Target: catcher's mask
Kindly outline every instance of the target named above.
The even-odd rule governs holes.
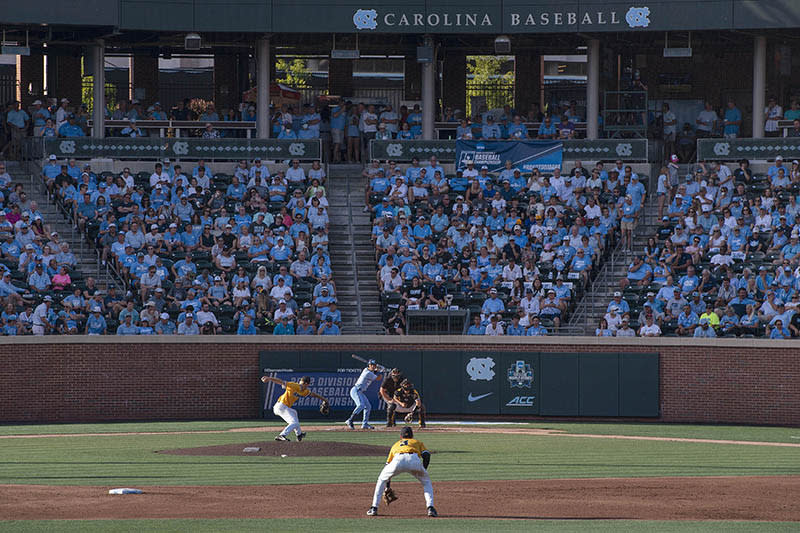
[[[401,374],[401,372],[399,368],[393,368],[391,371],[390,375],[394,378],[396,378],[400,376]]]
[[[413,438],[413,432],[412,428],[407,426],[402,429],[400,434],[402,439],[403,438]]]
[[[413,385],[408,379],[404,379],[401,383],[401,387],[404,389],[409,390],[413,387]]]

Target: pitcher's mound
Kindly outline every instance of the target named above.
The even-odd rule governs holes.
[[[162,450],[157,453],[180,455],[213,456],[285,456],[290,457],[325,456],[388,456],[389,448],[382,446],[378,446],[341,442],[326,442],[305,440],[301,443],[294,440],[287,442],[270,441],[231,444],[167,450]],[[257,452],[243,452],[246,447],[256,447],[261,449]]]

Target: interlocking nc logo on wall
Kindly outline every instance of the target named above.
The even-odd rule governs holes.
[[[367,10],[363,9],[358,9],[353,16],[353,22],[356,28],[360,30],[366,29],[369,30],[373,30],[377,28],[377,18],[378,14],[375,9],[371,9]]]
[[[649,7],[631,7],[626,14],[625,18],[630,28],[636,28],[640,27],[644,28],[649,26],[650,22],[649,18],[650,12]]]
[[[492,369],[495,365],[495,363],[491,357],[486,357],[484,358],[471,358],[466,367],[466,371],[472,381],[477,381],[481,380],[486,381],[490,381],[494,378],[495,373]]]

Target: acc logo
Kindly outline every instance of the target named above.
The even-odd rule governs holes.
[[[398,143],[392,143],[387,145],[386,150],[388,156],[394,157],[398,157],[402,156],[403,152],[402,144]]]
[[[518,387],[519,388],[531,388],[533,379],[533,372],[530,364],[526,364],[523,360],[519,360],[510,367],[507,373],[507,378],[512,388]]]
[[[289,149],[290,154],[296,156],[300,156],[305,154],[305,145],[301,143],[294,143],[290,144]]]
[[[377,28],[377,21],[376,21],[378,14],[376,10],[372,9],[368,10],[358,9],[353,16],[353,22],[356,28],[360,30],[364,29],[373,30]]]
[[[177,155],[187,155],[188,153],[188,143],[186,142],[175,142],[173,145],[173,152]]]
[[[730,151],[730,143],[719,142],[714,145],[713,151],[716,155],[720,156],[729,155]]]
[[[487,357],[485,358],[471,358],[466,367],[466,371],[472,381],[476,381],[480,380],[491,381],[495,375],[495,372],[491,369],[496,365],[491,357]]]
[[[534,400],[535,396],[516,396],[505,405],[507,406],[534,406]]]
[[[626,21],[631,28],[642,27],[648,27],[650,23],[649,17],[650,11],[648,7],[631,7],[626,14]]]
[[[75,151],[75,141],[62,141],[59,146],[59,150],[63,153],[68,154],[74,153]]]
[[[632,145],[629,143],[621,143],[617,145],[616,150],[617,155],[621,157],[632,156]]]

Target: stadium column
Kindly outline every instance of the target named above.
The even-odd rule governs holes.
[[[514,90],[515,96],[514,107],[516,112],[524,117],[528,112],[533,104],[540,104],[541,60],[540,56],[529,50],[522,51],[514,56],[514,71],[515,76],[514,83]]]
[[[130,96],[131,100],[135,99],[139,100],[144,109],[158,100],[159,79],[158,58],[151,55],[132,55],[129,73],[129,79],[131,91]]]
[[[587,45],[587,93],[586,98],[587,106],[586,110],[587,134],[587,139],[597,139],[599,135],[598,119],[599,113],[600,71],[600,41],[597,39],[589,39]]]
[[[28,56],[17,56],[17,60],[16,64],[18,85],[16,99],[20,101],[23,109],[27,108],[35,99],[40,98],[43,93],[44,71],[43,55],[33,54]]]
[[[47,62],[48,97],[54,97],[58,99],[65,98],[69,99],[72,106],[79,106],[82,98],[82,80],[81,57],[78,55],[60,55],[58,51],[48,47]]]
[[[422,63],[422,113],[423,117],[422,130],[422,137],[426,140],[432,140],[434,137],[434,130],[436,113],[435,92],[435,75],[436,61],[434,44],[432,36],[426,35],[424,39],[424,46],[433,50],[429,61]]]
[[[257,67],[257,135],[259,139],[265,139],[269,138],[270,117],[269,108],[270,80],[270,41],[268,37],[264,37],[257,41],[257,49],[256,53]]]
[[[766,68],[766,37],[758,35],[754,39],[753,72],[753,101],[752,124],[752,134],[753,138],[762,138],[764,135],[764,118],[763,111],[765,108],[765,90]]]
[[[466,56],[465,52],[459,51],[447,51],[444,55],[443,71],[442,74],[444,87],[442,97],[443,105],[445,108],[449,107],[454,110],[461,110],[463,117],[466,113]]]
[[[353,96],[353,71],[354,61],[349,59],[329,59],[328,94],[347,98]]]
[[[214,69],[213,73],[214,85],[214,99],[216,107],[220,112],[224,109],[228,109],[234,106],[239,102],[241,97],[236,94],[238,88],[237,69],[237,59],[235,54],[226,54],[215,50],[214,57]]]
[[[105,99],[105,57],[104,42],[101,38],[91,49],[91,60],[93,64],[93,105],[92,118],[93,122],[92,137],[99,138],[103,138],[105,133],[105,108],[106,104]]]

